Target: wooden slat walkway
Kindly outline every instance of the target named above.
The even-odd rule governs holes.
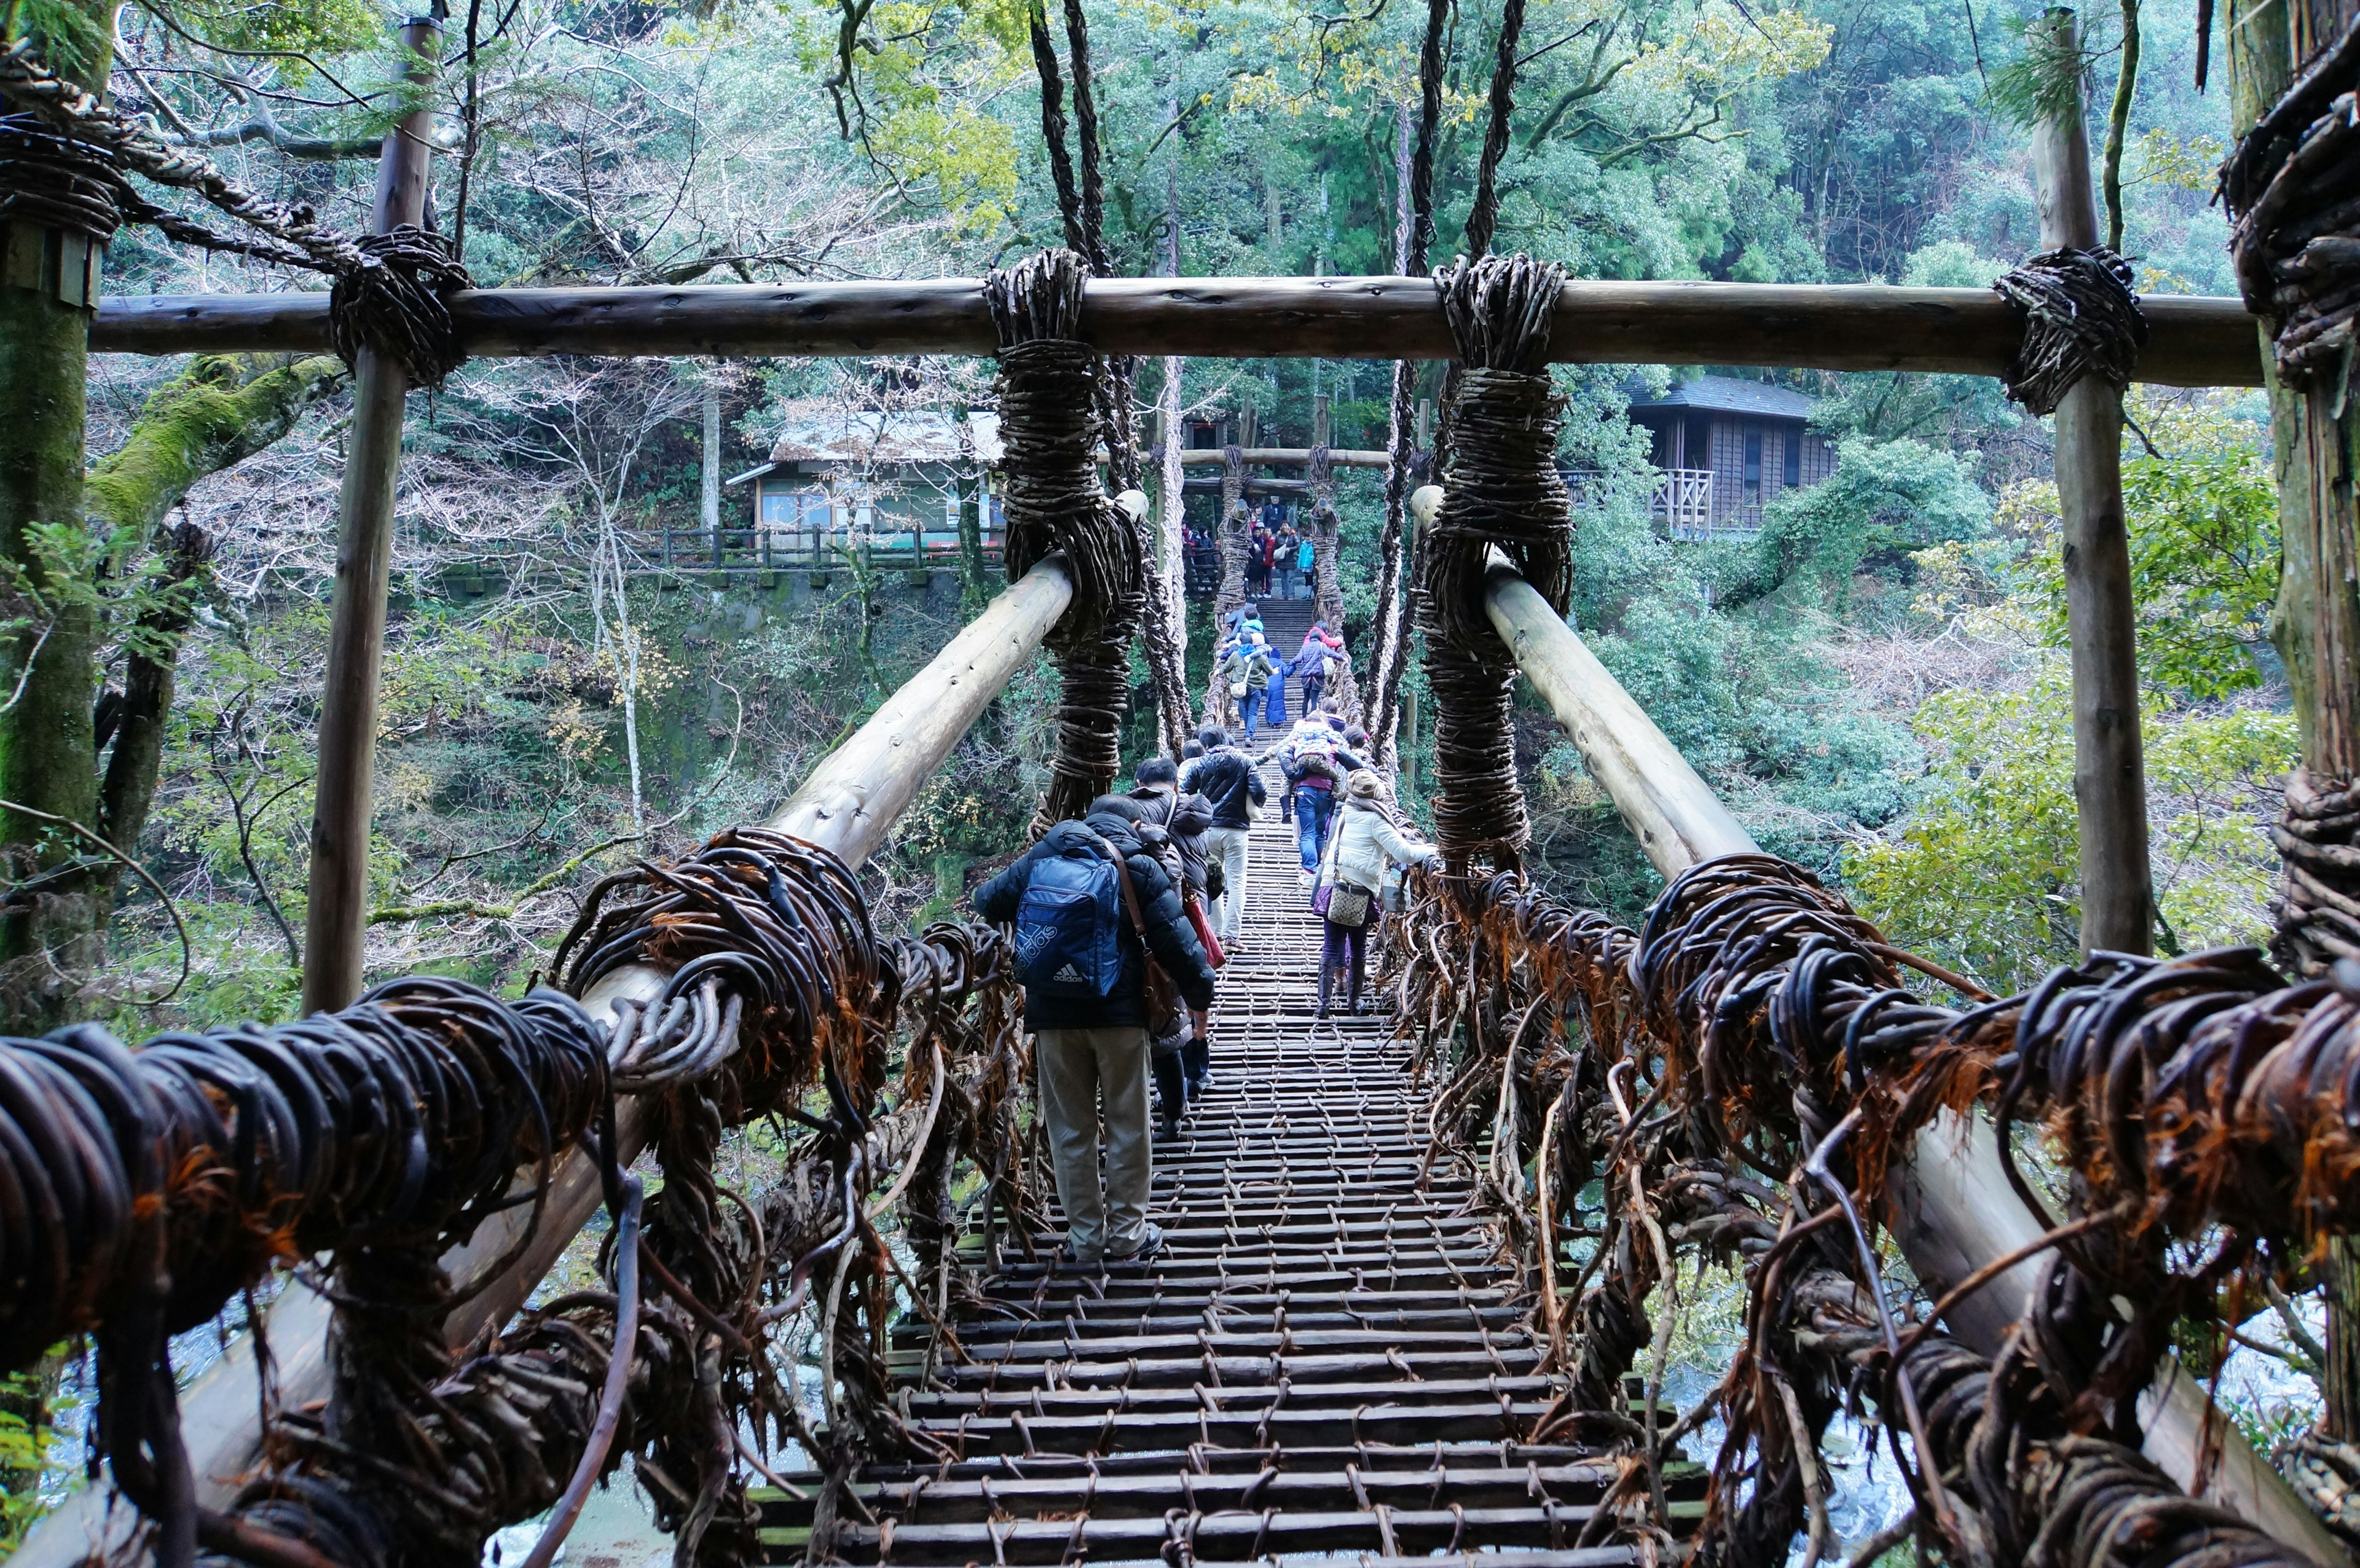
[[[1622,1568],[1631,1550],[1576,1546],[1616,1465],[1582,1447],[1521,1443],[1561,1384],[1537,1372],[1541,1348],[1456,1174],[1419,1182],[1425,1100],[1404,1078],[1409,1049],[1379,1015],[1315,1020],[1318,924],[1304,906],[1291,828],[1277,819],[1275,767],[1265,767],[1273,803],[1252,836],[1246,945],[1224,971],[1214,1029],[1214,1088],[1174,1142],[1156,1145],[1153,1214],[1168,1240],[1160,1258],[1087,1275],[1005,1262],[955,1325],[967,1355],[907,1392],[907,1419],[959,1455],[947,1464],[873,1463],[856,1489],[877,1520],[838,1534],[837,1550],[855,1563],[954,1565],[1310,1558],[1390,1564],[1464,1552],[1491,1568]],[[764,1514],[772,1562],[801,1560],[811,1508],[771,1493]],[[1702,1477],[1683,1465],[1671,1489],[1680,1514],[1699,1509]],[[896,1330],[898,1361],[923,1368],[925,1328]]]

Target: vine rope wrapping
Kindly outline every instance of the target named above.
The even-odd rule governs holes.
[[[1345,609],[1340,580],[1340,520],[1334,507],[1334,464],[1328,446],[1311,448],[1306,471],[1309,497],[1308,526],[1314,539],[1315,581],[1314,615],[1339,637],[1344,628]],[[1349,723],[1364,723],[1361,698],[1349,657],[1339,661],[1341,671],[1324,694],[1338,699],[1340,712]]]
[[[165,146],[134,118],[56,76],[39,60],[28,38],[0,54],[0,97],[20,105],[20,112],[0,117],[0,217],[17,210],[104,243],[124,221],[146,223],[176,242],[331,276],[331,339],[349,365],[362,344],[402,365],[413,386],[436,389],[465,358],[445,300],[472,283],[442,236],[407,225],[382,235],[350,238],[322,225],[311,206],[277,202],[235,183],[202,153]],[[128,173],[194,195],[265,239],[219,233],[146,200],[126,177]]]
[[[1094,350],[1080,339],[1081,299],[1088,269],[1070,250],[1050,250],[988,276],[983,289],[999,335],[1005,551],[1011,581],[1053,552],[1061,552],[1075,581],[1072,604],[1048,637],[1062,680],[1052,780],[1032,824],[1035,838],[1058,821],[1079,817],[1112,784],[1120,765],[1120,726],[1129,698],[1129,645],[1142,616],[1145,589],[1141,536],[1131,518],[1104,495],[1097,474],[1098,365]]]
[[[2289,986],[2248,948],[2158,961],[2105,955],[2054,974],[2026,996],[1956,1007],[1925,1002],[1898,983],[1905,969],[1946,973],[1901,953],[1809,875],[1766,855],[1705,862],[1674,880],[1636,934],[1538,896],[1514,876],[1450,897],[1429,880],[1397,951],[1399,1014],[1418,1028],[1420,1070],[1444,1068],[1427,1155],[1471,1161],[1519,1266],[1541,1273],[1540,1314],[1555,1362],[1594,1395],[1616,1388],[1653,1341],[1657,1378],[1668,1325],[1647,1312],[1677,1254],[1743,1258],[1748,1276],[1746,1347],[1716,1391],[1671,1428],[1621,1433],[1636,1456],[1584,1539],[1661,1530],[1654,1498],[1667,1443],[1715,1413],[1726,1417],[1699,1561],[1776,1568],[1806,1531],[1816,1557],[1832,1546],[1823,1432],[1845,1406],[1873,1401],[1915,1503],[1914,1527],[1951,1560],[1993,1568],[2027,1561],[2098,1568],[2135,1537],[2139,1563],[2208,1568],[2308,1559],[2220,1508],[2191,1499],[2140,1454],[2142,1399],[2183,1317],[2217,1312],[2300,1273],[2320,1239],[2360,1228],[2360,977]],[[1902,1154],[1939,1113],[1989,1106],[2008,1180],[2048,1232],[2023,1318],[1992,1346],[1971,1350],[1885,1293],[1871,1227]],[[1604,1228],[1568,1302],[1557,1255],[1576,1197],[1599,1180]],[[2065,1164],[2065,1216],[2016,1163],[2022,1121],[2038,1119]],[[2338,1506],[2340,1455],[2314,1436],[2291,1445],[2287,1463],[2319,1504]],[[1526,1439],[1582,1428],[1612,1442],[1569,1389]],[[1941,1296],[1938,1314],[1996,1276],[1988,1269]]]
[[[2068,390],[2085,376],[2093,374],[2118,389],[2128,386],[2147,334],[2127,263],[2110,250],[2066,248],[2036,254],[1991,286],[2024,317],[2024,333],[2017,354],[2001,376],[2008,395],[2038,417],[2052,413]]]
[[[1461,869],[1484,857],[1498,866],[1513,866],[1529,841],[1529,825],[1516,774],[1512,712],[1516,666],[1484,614],[1484,582],[1491,549],[1499,547],[1560,615],[1569,602],[1572,530],[1570,498],[1554,460],[1562,401],[1546,367],[1550,328],[1565,276],[1562,267],[1520,256],[1484,258],[1435,273],[1436,287],[1454,336],[1461,377],[1453,412],[1454,436],[1442,509],[1420,547],[1419,622],[1428,639],[1425,665],[1435,701],[1436,838],[1448,865]]]
[[[2309,386],[2340,375],[2355,344],[2355,319],[2360,315],[2360,175],[2355,175],[2355,155],[2360,153],[2360,95],[2349,87],[2360,61],[2360,17],[2355,17],[2239,142],[2223,166],[2218,191],[2232,219],[2231,245],[2241,293],[2249,310],[2270,323],[2278,374],[2291,386]]]

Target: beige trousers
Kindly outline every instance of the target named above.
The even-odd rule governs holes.
[[[1058,1195],[1067,1220],[1066,1244],[1084,1260],[1129,1254],[1143,1245],[1152,1173],[1149,1137],[1149,1048],[1146,1031],[1138,1026],[1041,1031],[1035,1035],[1035,1059]],[[1101,1106],[1105,1129],[1105,1166],[1102,1191],[1100,1171]]]
[[[1250,832],[1248,828],[1212,826],[1203,834],[1208,849],[1223,867],[1225,890],[1214,911],[1217,935],[1225,944],[1240,935],[1247,882],[1247,852]]]

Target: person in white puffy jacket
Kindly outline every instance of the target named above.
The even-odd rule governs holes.
[[[1321,963],[1318,1017],[1328,1017],[1334,975],[1349,967],[1346,1005],[1348,1013],[1358,1013],[1364,977],[1366,933],[1377,918],[1381,893],[1390,866],[1421,865],[1435,858],[1438,850],[1416,837],[1399,818],[1387,782],[1374,771],[1361,768],[1347,777],[1338,822],[1331,831],[1314,894],[1314,905],[1323,915],[1325,931]]]

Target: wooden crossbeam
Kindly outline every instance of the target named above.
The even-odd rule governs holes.
[[[1734,365],[1997,375],[2015,354],[2021,332],[2013,309],[1985,289],[1581,280],[1567,284],[1552,333],[1551,358],[1559,362]],[[557,354],[747,357],[899,354],[992,354],[997,343],[977,279],[743,286],[487,289],[456,294],[451,304],[466,352],[481,358]],[[1087,338],[1107,353],[1222,358],[1448,359],[1453,346],[1431,282],[1415,278],[1104,278],[1088,284],[1083,320]],[[328,343],[324,293],[108,298],[96,312],[90,341],[94,353],[324,352]],[[2138,378],[2178,386],[2260,386],[2256,323],[2235,299],[2159,296],[2144,300],[2151,332]]]

